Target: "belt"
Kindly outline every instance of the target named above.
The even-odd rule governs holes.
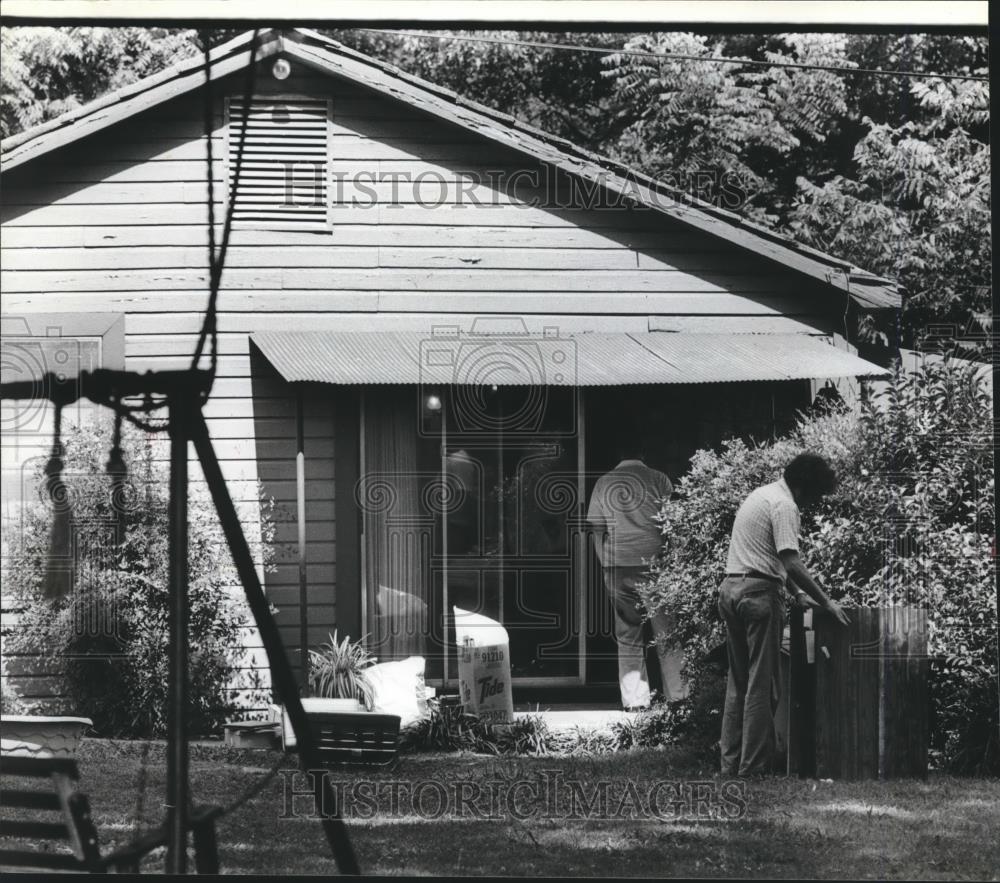
[[[772,581],[779,583],[783,583],[783,581],[780,577],[755,571],[745,571],[747,572],[729,573],[724,574],[728,578],[743,578],[760,579]]]

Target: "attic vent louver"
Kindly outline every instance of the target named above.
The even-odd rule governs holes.
[[[279,229],[327,229],[329,225],[328,175],[330,103],[326,100],[271,98],[254,98],[250,104],[238,187],[234,195],[233,221],[239,225]],[[234,98],[227,101],[227,170],[231,194],[237,165],[244,111],[242,99]]]

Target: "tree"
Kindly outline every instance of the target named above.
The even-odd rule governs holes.
[[[4,88],[0,94],[0,136],[6,137],[60,115],[115,89],[128,85],[198,51],[192,31],[160,28],[33,28],[5,28],[0,31],[0,74]]]
[[[990,320],[991,245],[988,84],[975,80],[913,79],[857,73],[726,64],[710,61],[715,56],[735,57],[738,46],[747,60],[855,68],[908,69],[986,76],[985,42],[979,39],[918,36],[775,35],[757,42],[672,33],[635,37],[624,49],[699,57],[693,60],[616,55],[607,60],[624,115],[634,115],[614,149],[619,158],[649,174],[691,183],[698,175],[736,178],[746,198],[742,204],[724,206],[780,229],[796,239],[899,282],[904,297],[903,344],[918,345],[929,326],[986,327]]]
[[[65,699],[40,702],[45,712],[83,714],[106,736],[161,736],[166,730],[170,593],[169,586],[169,486],[159,441],[125,424],[120,445],[128,473],[120,484],[105,468],[113,440],[112,420],[103,418],[63,433],[63,488],[52,497],[43,492],[35,502],[26,501],[18,520],[4,521],[5,590],[18,610],[17,626],[6,639],[5,651],[31,672],[36,665],[58,679]],[[221,528],[203,485],[192,485],[188,557],[189,721],[192,736],[215,732],[234,713],[266,702],[267,692],[259,671],[253,667],[243,638],[251,621]],[[67,595],[52,599],[45,596],[46,575],[62,561],[52,550],[53,523],[62,514],[68,520],[73,559]],[[266,570],[273,558],[273,500],[260,499],[260,540],[250,542]],[[44,488],[44,472],[39,461],[35,484]]]
[[[990,147],[972,138],[965,129],[955,128],[946,135],[924,134],[911,122],[895,128],[866,121],[872,128],[855,148],[856,176],[838,176],[820,186],[803,177],[798,180],[799,193],[789,217],[789,226],[797,239],[897,281],[904,297],[903,340],[913,346],[929,335],[940,336],[942,326],[954,328],[960,336],[971,326],[987,331],[991,323]]]
[[[353,30],[333,30],[325,32],[333,39],[527,123],[595,150],[606,150],[617,138],[624,125],[612,103],[613,85],[602,75],[602,54],[521,46],[518,42],[562,43],[608,49],[617,48],[622,35],[611,33],[570,34],[542,32],[489,31],[435,32],[444,39],[429,39]],[[480,38],[510,42],[473,42]]]

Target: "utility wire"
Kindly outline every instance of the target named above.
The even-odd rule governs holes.
[[[514,40],[492,37],[478,37],[447,35],[368,28],[351,28],[347,30],[420,39],[447,40],[475,43],[497,44],[530,48],[549,49],[650,58],[661,60],[686,60],[724,64],[747,65],[769,68],[785,68],[805,70],[818,70],[847,74],[861,74],[928,79],[961,80],[989,83],[989,78],[985,76],[877,69],[830,65],[820,65],[789,62],[774,62],[716,56],[703,56],[675,53],[661,53],[638,50],[617,49],[548,42]]]

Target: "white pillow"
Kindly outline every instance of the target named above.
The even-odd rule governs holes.
[[[374,702],[374,712],[399,715],[401,719],[400,726],[405,727],[427,716],[428,712],[424,679],[425,659],[421,656],[412,656],[402,660],[379,663],[365,669],[365,674],[373,688]]]

